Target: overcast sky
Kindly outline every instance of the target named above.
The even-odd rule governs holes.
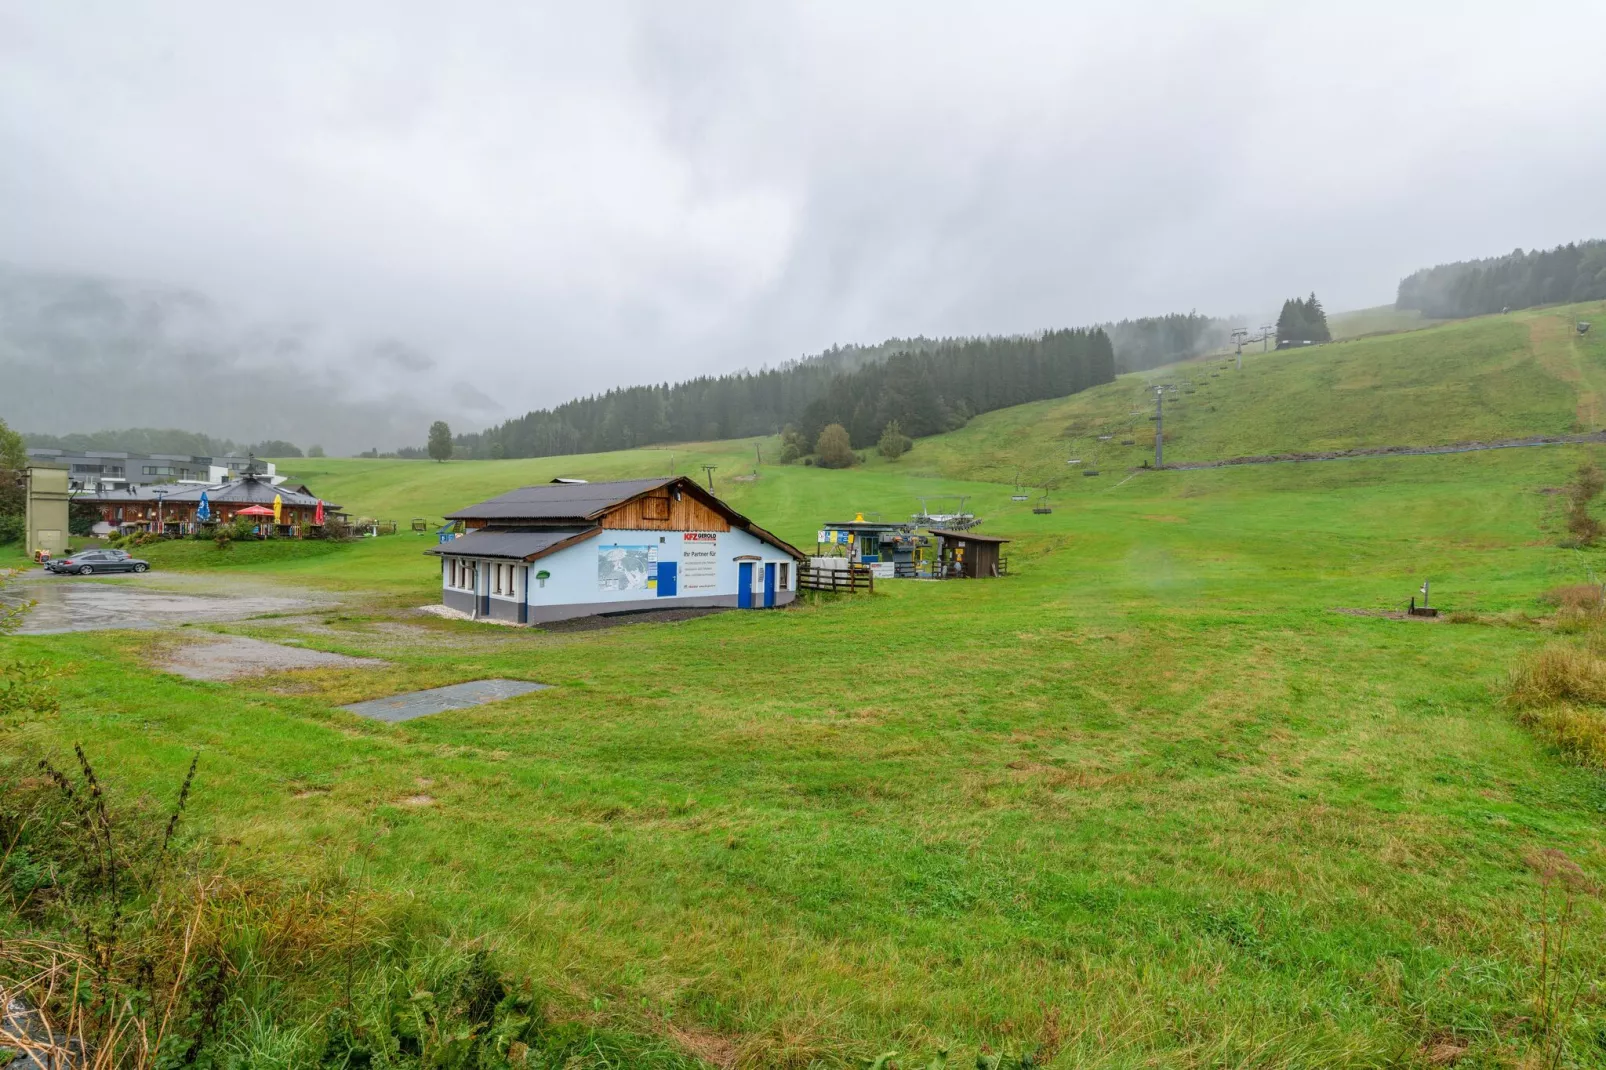
[[[834,3],[408,3],[397,0],[256,3],[0,0],[0,258],[19,265],[101,273],[191,287],[255,314],[315,321],[405,341],[435,362],[416,388],[469,379],[508,414],[615,385],[770,364],[833,344],[898,335],[1004,333],[1170,311],[1257,312],[1314,289],[1332,310],[1388,302],[1402,273],[1436,262],[1606,235],[1605,3],[1312,4]]]

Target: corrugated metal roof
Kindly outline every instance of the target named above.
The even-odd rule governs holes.
[[[599,533],[602,529],[598,527],[584,528],[550,529],[537,531],[477,530],[425,551],[432,555],[532,560],[556,549]]]
[[[448,520],[482,520],[494,525],[535,527],[547,524],[589,526],[609,510],[646,492],[673,484],[723,515],[731,525],[775,546],[799,561],[807,560],[800,551],[752,522],[684,475],[594,483],[546,484],[524,487],[447,515]]]
[[[928,532],[933,535],[955,540],[967,540],[972,542],[983,543],[1003,544],[1013,540],[987,535],[983,535],[973,531],[958,531],[935,528],[928,528]]]
[[[167,496],[169,501],[198,501],[203,490],[207,493],[209,502],[216,504],[254,504],[271,505],[275,496],[280,496],[285,506],[311,507],[317,504],[318,499],[312,495],[300,493],[285,487],[276,487],[267,482],[242,478],[211,487],[189,486],[184,491]],[[326,508],[339,508],[330,503],[325,502]]]
[[[521,488],[447,515],[447,519],[526,520],[558,521],[587,519],[645,492],[672,483],[676,477],[594,483],[550,483]]]

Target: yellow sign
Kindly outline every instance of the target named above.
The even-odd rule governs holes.
[[[272,504],[274,521],[277,524],[281,523],[283,503],[281,495],[276,494]]]

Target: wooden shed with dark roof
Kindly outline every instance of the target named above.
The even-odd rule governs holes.
[[[802,552],[754,523],[685,476],[595,483],[568,481],[523,487],[447,515],[465,526],[464,534],[426,551],[441,558],[443,604],[468,615],[525,623],[546,622],[582,616],[673,608],[725,607],[760,608],[784,605],[795,599],[797,565],[806,560]]]
[[[992,536],[982,535],[972,530],[961,531],[931,528],[928,533],[938,539],[938,558],[937,565],[939,578],[994,578],[1004,574],[1007,562],[1001,556],[1002,547],[1011,540]]]

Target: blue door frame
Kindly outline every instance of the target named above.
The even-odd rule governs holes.
[[[775,604],[776,592],[776,563],[765,563],[764,568],[764,587],[763,604],[765,608],[773,608]]]
[[[678,563],[661,561],[657,563],[656,584],[656,597],[672,597],[677,595],[678,583]]]
[[[738,577],[738,609],[753,609],[752,589],[753,581],[753,562],[739,562]]]

